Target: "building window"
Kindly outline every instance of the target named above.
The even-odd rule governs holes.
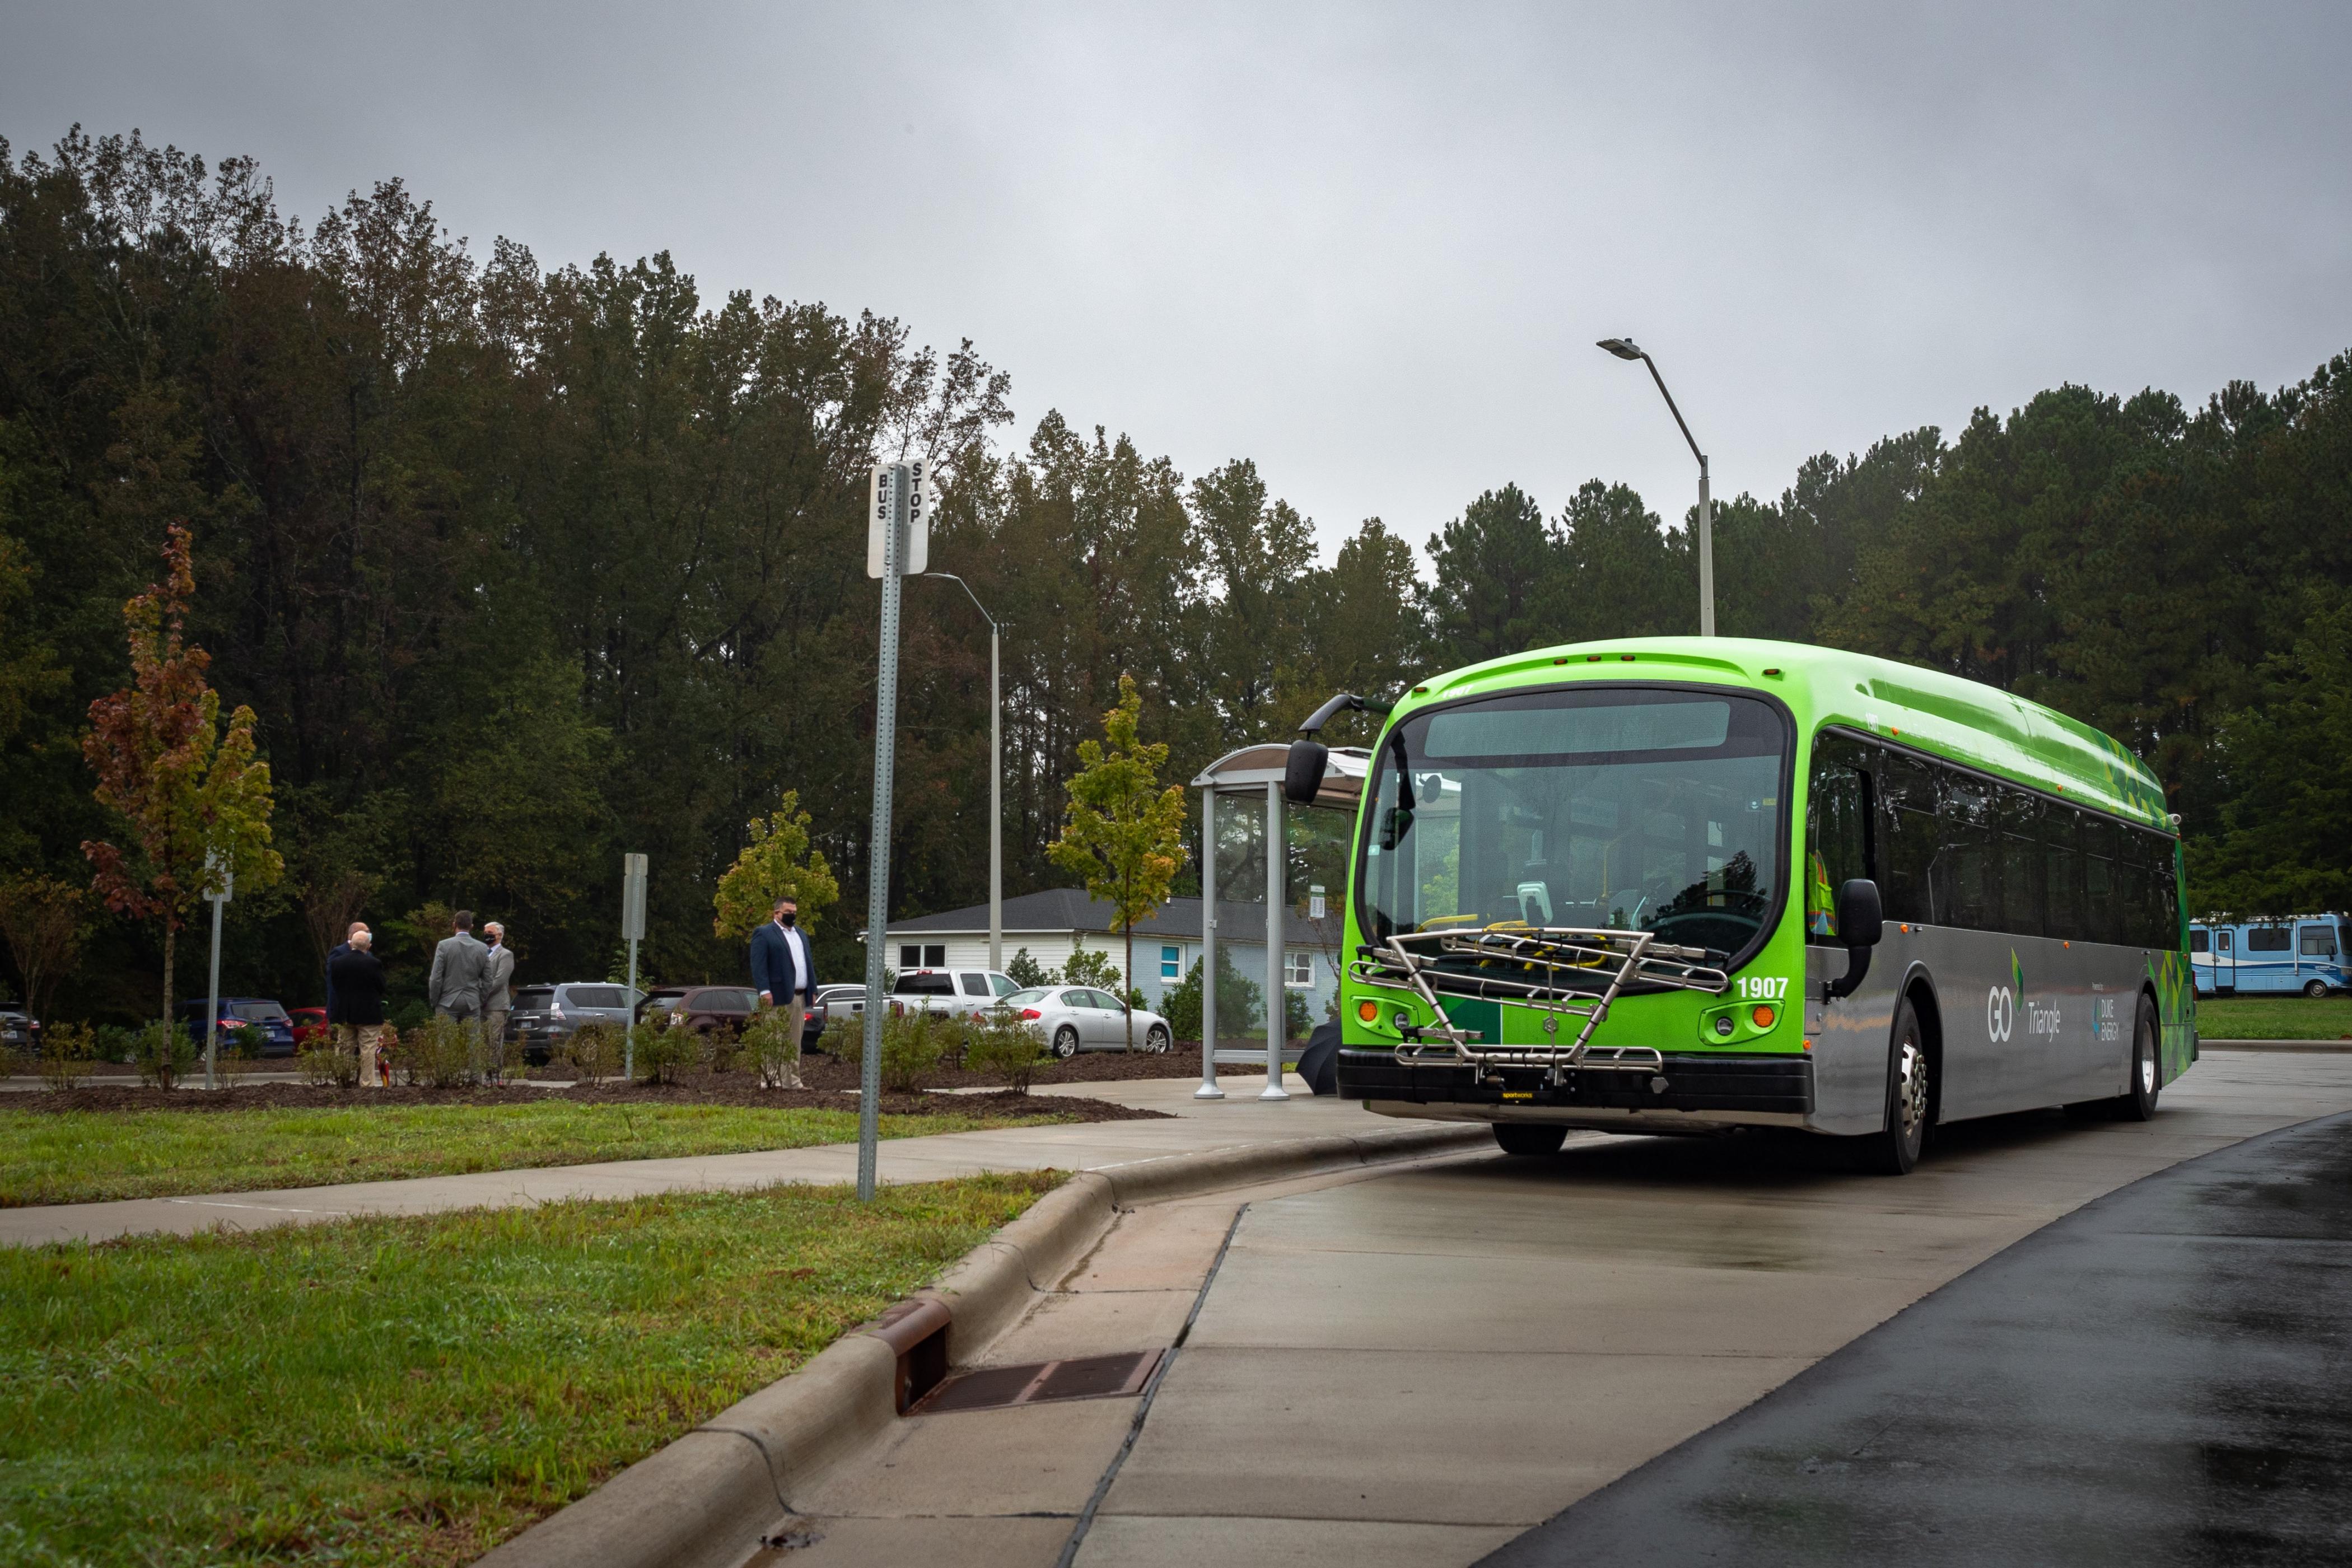
[[[1293,988],[1311,988],[1314,984],[1313,953],[1307,952],[1289,950],[1285,952],[1285,984]]]
[[[1160,950],[1160,978],[1164,981],[1177,981],[1181,979],[1181,949],[1174,945],[1163,945]]]
[[[946,949],[944,944],[918,945],[907,944],[899,947],[899,968],[908,970],[945,967]]]

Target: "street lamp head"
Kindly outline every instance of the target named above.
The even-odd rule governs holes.
[[[1612,338],[1599,341],[1596,345],[1623,360],[1632,361],[1645,358],[1643,352],[1629,339]]]

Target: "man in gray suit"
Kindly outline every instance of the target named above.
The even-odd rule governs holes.
[[[513,952],[504,943],[505,928],[500,922],[489,921],[482,928],[489,940],[482,987],[482,1013],[484,1035],[488,1047],[492,1081],[501,1080],[503,1071],[503,1050],[511,1005],[510,985],[516,963]]]
[[[472,936],[473,914],[471,910],[457,910],[453,919],[453,934],[436,945],[428,982],[428,1004],[441,1016],[462,1021],[478,1021],[482,1009],[484,982],[488,964],[488,949]]]

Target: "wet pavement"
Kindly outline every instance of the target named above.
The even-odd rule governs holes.
[[[2002,1251],[1723,1422],[1616,1480],[1481,1560],[1496,1568],[1582,1563],[2338,1564],[2352,1562],[2352,1114],[2275,1131],[2173,1166],[2095,1201]]]

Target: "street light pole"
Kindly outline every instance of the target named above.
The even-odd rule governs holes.
[[[1716,635],[1716,622],[1711,526],[1711,502],[1707,456],[1700,450],[1650,354],[1627,339],[1601,339],[1596,345],[1623,360],[1639,360],[1646,365],[1699,465],[1698,540],[1700,588],[1700,636],[1712,637]]]
[[[990,742],[991,810],[990,831],[990,925],[988,966],[992,972],[1003,972],[1002,780],[1001,744],[1001,626],[982,605],[969,584],[954,574],[927,573],[923,574],[953,582],[961,587],[990,626],[992,704]]]

